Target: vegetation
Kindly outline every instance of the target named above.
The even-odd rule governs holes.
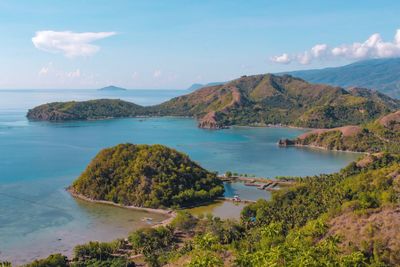
[[[165,114],[170,115],[185,116],[189,115],[200,118],[200,126],[211,128],[221,128],[228,125],[259,125],[278,124],[302,126],[316,128],[330,128],[344,125],[365,123],[400,107],[400,101],[392,99],[382,94],[364,89],[354,89],[347,91],[341,88],[307,83],[303,80],[286,75],[281,77],[269,74],[264,75],[245,76],[222,85],[203,88],[191,94],[175,98],[160,105],[151,108],[152,113],[161,115]]]
[[[310,84],[303,80],[286,75],[281,77],[270,74],[263,75],[245,76],[227,83],[202,88],[192,93],[172,99],[159,105],[147,107],[143,107],[119,100],[96,100],[80,102],[52,103],[39,106],[29,111],[27,115],[28,119],[53,121],[70,120],[79,120],[143,116],[164,116],[168,115],[181,116],[192,116],[199,119],[199,126],[205,128],[222,128],[232,125],[257,125],[264,126],[270,124],[292,125],[316,128],[331,128],[345,125],[366,123],[382,115],[400,108],[400,101],[370,90],[357,88],[347,91],[341,88],[318,84]]]
[[[400,111],[385,116],[376,121],[362,126],[352,133],[346,133],[346,129],[333,129],[328,131],[318,132],[318,131],[307,134],[289,142],[294,145],[301,145],[322,147],[331,150],[344,150],[362,152],[374,152],[385,151],[393,153],[400,153]]]
[[[223,195],[224,189],[221,181],[217,178],[215,173],[209,172],[190,160],[187,155],[161,145],[144,145],[122,144],[114,147],[102,150],[92,161],[81,175],[72,185],[72,190],[92,199],[110,201],[121,204],[155,208],[164,207],[180,207],[193,205],[212,200]]]
[[[371,155],[351,164],[335,174],[295,178],[297,182],[295,186],[274,192],[271,201],[260,200],[244,208],[240,222],[219,219],[210,215],[196,218],[186,212],[180,212],[169,226],[150,229],[141,229],[131,234],[127,241],[117,241],[113,243],[100,243],[94,242],[76,247],[74,259],[68,266],[126,266],[120,264],[134,264],[127,259],[133,255],[140,262],[140,255],[149,266],[160,266],[170,263],[175,266],[398,266],[400,262],[400,239],[396,237],[400,226],[400,156],[395,154],[381,153]],[[89,265],[92,261],[97,264]]]
[[[54,254],[44,259],[39,260],[35,260],[35,261],[29,264],[25,265],[25,267],[68,267],[69,265],[69,263],[67,257],[60,254]]]
[[[66,102],[57,102],[41,105],[28,111],[27,118],[31,120],[62,121],[75,120],[89,120],[113,118],[132,117],[138,116],[142,114],[143,107],[126,101],[110,99],[101,99],[97,100],[93,100],[78,102],[74,101]]]

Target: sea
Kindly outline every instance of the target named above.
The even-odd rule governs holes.
[[[152,144],[163,144],[188,154],[191,158],[209,170],[221,173],[228,171],[261,177],[292,176],[308,176],[335,172],[360,156],[360,154],[293,147],[281,148],[276,145],[279,138],[292,138],[306,131],[302,129],[238,127],[220,130],[198,129],[195,119],[170,117],[156,118],[135,118],[92,121],[56,122],[31,122],[26,119],[27,111],[37,105],[57,101],[82,100],[106,98],[121,99],[144,105],[154,105],[188,92],[181,90],[132,90],[113,92],[107,91],[46,89],[48,90],[0,90],[0,262],[6,260],[18,265],[55,253],[71,254],[74,246],[91,240],[108,241],[118,238],[126,237],[130,232],[141,227],[147,227],[164,219],[161,215],[84,202],[72,198],[65,190],[80,174],[91,160],[101,149],[121,143]],[[270,193],[234,183],[225,185],[226,196],[238,195],[244,199],[271,198]],[[149,216],[152,220],[142,220]]]

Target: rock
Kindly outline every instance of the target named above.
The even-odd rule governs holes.
[[[281,139],[278,141],[278,145],[281,146],[292,146],[296,144],[294,140],[286,139]]]

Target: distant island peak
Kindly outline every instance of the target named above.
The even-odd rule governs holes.
[[[113,86],[115,85],[111,85],[98,89],[100,91],[126,91],[127,89],[121,87]]]

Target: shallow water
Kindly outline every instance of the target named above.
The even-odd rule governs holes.
[[[222,173],[228,171],[271,177],[283,175],[310,175],[335,172],[360,155],[350,153],[332,152],[300,148],[280,148],[275,144],[279,138],[293,138],[304,131],[296,129],[274,128],[234,128],[217,131],[198,129],[195,120],[180,118],[122,119],[97,121],[56,123],[40,122],[28,122],[25,117],[27,109],[41,103],[73,99],[80,100],[95,98],[120,98],[146,105],[158,103],[183,92],[175,91],[145,91],[108,93],[87,90],[0,91],[0,259],[22,263],[35,257],[57,252],[69,252],[74,245],[94,239],[101,240],[108,240],[125,235],[132,230],[142,226],[141,217],[151,217],[140,212],[127,210],[101,205],[85,204],[73,199],[64,190],[83,170],[100,149],[125,142],[154,144],[158,143],[168,145],[186,153],[205,168]],[[227,194],[238,194],[244,199],[248,198],[269,197],[268,192],[246,187],[242,184],[226,185]]]
[[[201,215],[205,216],[209,214],[211,214],[222,219],[231,219],[238,220],[240,219],[240,215],[243,208],[246,204],[242,203],[236,203],[229,201],[217,201],[213,203],[205,206],[201,206],[189,209],[186,210],[190,212],[190,213],[196,216],[200,216]]]

